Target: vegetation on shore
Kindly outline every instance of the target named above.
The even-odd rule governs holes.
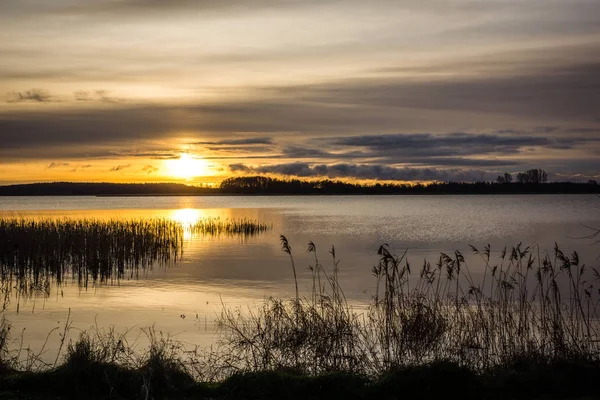
[[[385,244],[378,249],[379,261],[372,270],[378,286],[366,310],[354,308],[346,299],[338,278],[339,263],[334,248],[330,249],[328,267],[321,264],[315,243],[310,242],[306,251],[312,254],[312,291],[306,296],[295,295],[291,300],[269,299],[261,306],[247,310],[225,308],[218,322],[219,346],[205,351],[184,349],[178,343],[146,329],[150,344],[146,353],[135,353],[124,337],[112,331],[83,333],[77,341],[69,344],[63,361],[48,365],[32,362],[25,364],[9,347],[9,324],[5,321],[0,329],[0,387],[14,396],[72,398],[89,397],[94,394],[99,398],[233,398],[246,399],[291,398],[358,399],[437,398],[444,396],[467,398],[580,398],[597,396],[596,380],[600,373],[599,270],[582,264],[576,252],[566,256],[557,246],[548,254],[520,245],[500,251],[498,259],[489,247],[471,250],[481,258],[481,275],[470,270],[460,252],[441,254],[435,265],[426,261],[418,269],[408,263],[404,255],[393,255]],[[290,243],[282,236],[282,248],[290,256],[293,273],[296,269]]]
[[[280,179],[262,176],[250,176],[236,177],[223,180],[218,187],[198,186],[170,183],[127,184],[105,183],[85,183],[63,182],[26,184],[5,186],[0,186],[0,196],[36,196],[63,195],[112,196],[211,195],[332,195],[341,194],[388,195],[404,195],[496,194],[581,194],[600,193],[600,186],[595,180],[583,183],[567,182],[547,182],[546,172],[539,170],[531,170],[518,174],[514,180],[511,174],[502,175],[494,182],[436,182],[428,184],[404,184],[387,182],[371,184],[353,183],[329,179],[321,180]]]
[[[517,360],[493,371],[478,373],[453,363],[442,362],[399,368],[374,379],[343,372],[335,372],[312,376],[290,370],[275,370],[239,373],[216,383],[196,381],[182,369],[157,355],[147,358],[144,364],[137,368],[128,368],[115,364],[98,362],[72,353],[60,367],[45,372],[0,372],[0,399],[157,399],[231,399],[274,400],[285,399],[362,400],[375,399],[392,400],[409,398],[437,400],[441,398],[480,399],[498,400],[503,399],[555,399],[584,400],[597,398],[597,378],[600,371],[600,364],[585,361],[567,360],[555,362],[536,361],[531,359]]]

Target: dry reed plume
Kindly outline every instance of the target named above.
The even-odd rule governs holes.
[[[372,271],[378,286],[366,312],[358,312],[348,305],[337,279],[338,262],[333,247],[331,253],[331,269],[328,273],[319,261],[314,243],[310,242],[307,250],[315,255],[311,266],[313,290],[310,297],[291,301],[270,298],[259,309],[246,312],[224,309],[219,324],[224,353],[229,354],[231,370],[256,371],[288,368],[310,374],[342,371],[374,376],[398,367],[424,364],[439,361],[451,361],[475,370],[485,370],[510,363],[521,358],[543,360],[581,359],[598,361],[600,357],[600,328],[598,312],[599,290],[594,286],[600,278],[598,270],[581,264],[577,252],[567,257],[556,245],[551,255],[533,254],[531,249],[520,244],[508,251],[504,249],[495,261],[488,245],[482,252],[473,247],[473,252],[481,257],[484,273],[477,281],[473,279],[462,254],[457,251],[453,255],[441,254],[435,266],[426,261],[416,275],[404,255],[393,255],[385,244],[378,251],[379,261]],[[289,244],[282,249],[293,258]]]

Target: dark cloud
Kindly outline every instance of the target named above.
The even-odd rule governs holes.
[[[52,162],[46,166],[46,169],[51,169],[63,166],[68,166],[71,164],[67,163],[60,163]]]
[[[583,118],[591,121],[597,117],[597,110],[600,105],[600,63],[583,63],[585,64],[547,68],[517,75],[490,77],[460,77],[452,80],[408,81],[400,77],[396,78],[353,79],[335,83],[300,86],[291,91],[297,99],[316,104],[334,104],[350,106],[375,107],[386,108],[390,110],[407,108],[422,110],[438,110],[479,112],[535,117]]]
[[[240,11],[252,11],[262,7],[271,8],[305,3],[304,1],[294,0],[248,0],[244,1],[234,0],[223,0],[219,1],[205,0],[171,0],[167,2],[159,0],[125,0],[121,1],[108,1],[92,2],[84,4],[70,5],[61,8],[57,7],[57,12],[61,13],[90,15],[91,14],[106,14],[118,16],[136,15],[161,12],[161,13],[170,12],[194,12],[201,11],[205,12]]]
[[[439,156],[482,155],[494,153],[505,155],[514,155],[529,147],[542,147],[558,149],[571,149],[579,145],[593,142],[600,143],[600,137],[563,136],[555,137],[526,134],[511,130],[501,130],[506,134],[479,134],[459,132],[444,134],[418,133],[391,134],[385,135],[368,135],[345,137],[338,137],[329,139],[332,144],[338,146],[367,148],[371,153],[365,153],[366,156],[379,157],[392,157]]]
[[[379,150],[400,149],[408,149],[411,151],[425,149],[452,147],[453,148],[463,148],[466,146],[471,146],[478,149],[482,152],[494,152],[504,149],[517,149],[526,146],[544,146],[550,143],[548,139],[543,137],[523,136],[505,136],[490,134],[472,134],[460,132],[446,134],[414,133],[379,135],[369,135],[346,137],[333,138],[332,143],[338,145],[358,147],[365,147]]]
[[[71,172],[77,172],[79,170],[84,170],[89,168],[93,166],[90,164],[84,164],[86,165],[75,166],[75,168],[71,169]]]
[[[54,7],[54,11],[61,14],[82,15],[109,15],[117,17],[146,16],[153,14],[177,13],[214,14],[249,13],[282,9],[296,8],[301,10],[310,7],[317,7],[340,4],[340,0],[327,0],[323,1],[313,0],[222,0],[218,1],[208,0],[172,0],[168,1],[154,0],[122,0],[120,1],[99,1],[76,5],[70,4]],[[398,8],[416,8],[420,6],[418,1],[407,1],[399,2],[392,0],[373,0],[371,4],[389,7],[394,5]],[[446,13],[455,10],[467,10],[467,4],[448,6],[447,2],[435,1],[431,2],[441,6],[446,5]],[[343,3],[346,7],[355,4],[364,4],[356,0],[348,0]],[[490,4],[496,3],[500,6],[501,2],[490,2]]]
[[[480,126],[483,121],[495,116],[516,119],[563,121],[568,120],[588,122],[591,126],[579,125],[584,129],[593,129],[600,104],[600,70],[597,64],[575,66],[568,70],[542,71],[539,75],[506,77],[495,79],[468,79],[448,81],[414,82],[399,78],[350,80],[316,85],[255,89],[257,99],[253,101],[174,106],[140,105],[121,106],[108,110],[57,110],[53,113],[31,112],[0,114],[0,140],[4,146],[24,148],[49,144],[119,142],[142,139],[166,138],[182,131],[194,132],[203,137],[210,135],[218,137],[235,132],[263,132],[270,135],[259,139],[264,143],[271,143],[271,134],[280,137],[299,132],[305,137],[336,134],[352,135],[376,131],[383,132],[427,125],[441,129],[449,120],[456,124],[468,118],[472,126]],[[229,140],[205,140],[197,143],[235,144],[239,140],[251,144],[256,138],[240,138]],[[520,139],[516,138],[506,146],[520,146]],[[265,97],[261,90],[270,92],[269,100],[260,100]],[[539,132],[534,135],[542,137],[548,133]]]
[[[293,145],[288,146],[284,146],[282,151],[284,156],[290,158],[332,158],[336,157],[335,155],[330,152],[324,150],[301,146]]]
[[[564,130],[566,133],[570,133],[587,134],[600,134],[600,128],[572,128]]]
[[[142,140],[169,136],[169,131],[178,127],[178,123],[166,120],[173,117],[174,110],[149,106],[134,108],[122,108],[110,110],[55,110],[51,113],[43,112],[17,112],[0,114],[0,141],[3,145],[1,149],[19,148],[27,151],[38,147],[42,148],[55,145],[84,145],[103,144],[136,140]]]
[[[453,158],[448,157],[444,158],[434,157],[426,157],[421,159],[411,158],[406,158],[406,163],[417,165],[453,166],[472,167],[510,167],[519,165],[520,163],[515,161],[489,158],[482,159],[466,158],[461,157]]]
[[[234,164],[230,164],[229,166],[229,170],[234,173],[243,172],[243,173],[247,173],[251,172],[251,169],[245,165],[240,163],[236,163]]]
[[[269,137],[252,137],[248,138],[232,139],[227,139],[215,141],[202,141],[190,143],[192,145],[201,145],[226,146],[249,145],[269,145],[274,144],[273,139]]]
[[[433,157],[433,153],[440,153],[439,149],[432,147],[420,149],[415,152],[413,147],[408,147],[402,148],[401,154],[392,145],[383,149],[370,149],[367,151],[344,151],[335,153],[309,147],[295,146],[285,146],[283,150],[282,158],[311,159],[329,159],[333,160],[337,159],[368,160],[377,160],[392,164],[400,162],[418,165],[461,166],[478,166],[482,167],[486,166],[490,167],[495,166],[516,166],[518,162],[491,158],[479,159],[460,157]],[[455,150],[442,151],[453,155],[459,153]],[[337,149],[346,147],[340,143],[334,143]],[[465,152],[470,155],[478,155],[477,151],[473,150],[472,152]],[[336,142],[337,138],[332,140]]]
[[[158,150],[156,151],[110,151],[110,156],[121,157],[128,157],[145,158],[165,160],[178,159],[181,157],[181,152],[172,150]]]
[[[232,164],[228,167],[232,173],[259,174],[273,174],[305,178],[310,177],[333,178],[342,178],[366,180],[405,181],[471,181],[492,180],[497,176],[497,172],[478,170],[451,169],[445,170],[433,168],[403,168],[377,164],[359,164],[341,163],[328,165],[324,164],[313,164],[301,162],[256,166],[248,166],[240,164]]]
[[[118,165],[113,167],[108,171],[116,172],[114,171],[118,171],[132,167],[131,166],[131,164],[126,164],[128,165]]]
[[[147,174],[151,174],[158,171],[160,169],[151,165],[145,165],[142,169],[142,171],[146,172]]]
[[[12,92],[7,94],[8,99],[7,102],[9,103],[32,102],[44,103],[53,101],[53,97],[48,91],[41,89],[33,89],[22,92]]]

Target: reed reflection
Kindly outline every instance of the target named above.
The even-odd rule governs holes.
[[[3,293],[9,295],[15,289],[19,295],[29,296],[49,293],[52,284],[61,285],[66,281],[75,282],[82,287],[107,283],[115,283],[126,277],[137,278],[139,272],[158,266],[165,267],[179,262],[184,249],[184,242],[195,235],[205,236],[220,235],[247,237],[271,230],[272,224],[249,219],[224,219],[203,216],[200,210],[184,209],[175,211],[172,218],[134,218],[124,219],[78,218],[0,217],[0,281]]]

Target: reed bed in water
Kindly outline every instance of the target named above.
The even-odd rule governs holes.
[[[247,219],[231,219],[206,218],[187,225],[166,218],[101,220],[93,219],[44,219],[22,218],[0,218],[0,279],[4,286],[15,286],[20,294],[30,295],[36,292],[48,292],[51,282],[61,284],[67,278],[85,287],[90,283],[103,283],[122,279],[127,273],[133,278],[141,270],[157,265],[162,266],[177,262],[182,256],[185,232],[190,232],[195,235],[210,235],[225,234],[250,236],[270,229],[271,225]]]
[[[265,223],[255,220],[245,218],[235,219],[228,219],[222,220],[219,218],[202,218],[187,227],[192,234],[209,235],[221,235],[223,234],[233,236],[237,235],[246,236],[250,236],[271,230],[273,226],[269,223]]]
[[[403,255],[393,255],[385,244],[378,250],[379,260],[372,270],[377,286],[366,312],[353,309],[347,302],[337,279],[338,264],[334,247],[330,251],[331,267],[326,268],[319,262],[315,244],[310,242],[307,250],[315,255],[311,266],[313,289],[310,297],[300,298],[298,294],[293,300],[269,299],[260,308],[246,311],[224,309],[219,324],[223,354],[228,355],[227,363],[233,370],[258,371],[288,368],[308,374],[317,374],[340,371],[363,375],[375,376],[393,369],[441,361],[450,361],[473,370],[484,371],[521,361],[543,363],[563,360],[600,362],[600,330],[598,310],[600,276],[597,269],[587,267],[580,262],[577,253],[567,256],[556,245],[551,254],[541,255],[522,245],[501,252],[496,260],[488,246],[482,252],[473,247],[473,252],[481,257],[481,273],[474,279],[460,251],[451,255],[441,254],[435,265],[425,261],[421,269],[412,267]],[[293,259],[290,244],[282,235],[283,250]]]
[[[27,293],[48,287],[51,279],[60,284],[68,277],[87,287],[89,282],[105,282],[124,277],[127,272],[133,274],[156,263],[167,264],[178,259],[182,253],[183,233],[180,224],[166,219],[106,220],[84,219],[40,219],[16,218],[14,219],[0,219],[0,276],[3,281],[16,281],[21,292]]]

